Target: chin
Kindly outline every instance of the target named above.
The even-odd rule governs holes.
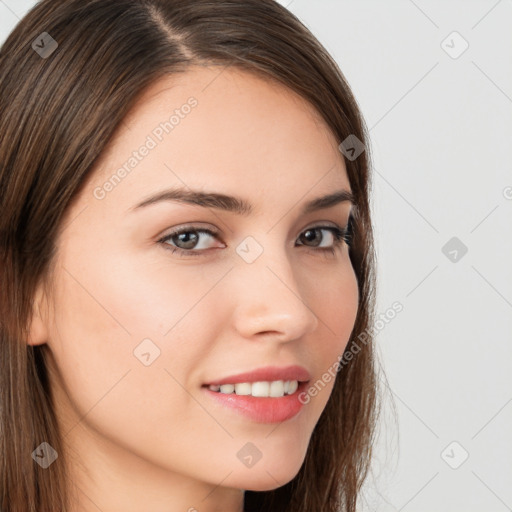
[[[232,486],[246,490],[255,491],[270,491],[283,486],[295,478],[300,469],[300,465],[298,466],[283,468],[278,468],[278,470],[269,469],[268,467],[262,467],[257,470],[254,467],[249,474],[236,476],[231,483]]]

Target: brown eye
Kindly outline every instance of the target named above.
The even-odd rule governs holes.
[[[164,245],[173,253],[177,252],[184,255],[189,255],[196,256],[205,251],[205,247],[201,247],[197,248],[198,243],[208,237],[199,235],[207,235],[210,237],[216,237],[218,233],[203,228],[185,227],[170,233],[158,241]]]
[[[320,247],[320,250],[326,250],[330,251],[339,246],[344,242],[350,246],[350,236],[348,228],[342,229],[331,226],[318,226],[316,227],[310,228],[303,232],[300,238],[300,240],[304,242],[300,245],[305,245],[314,244],[310,247],[319,247],[322,242],[324,242],[324,235],[318,235],[321,231],[326,231],[330,232],[333,239],[328,247]]]

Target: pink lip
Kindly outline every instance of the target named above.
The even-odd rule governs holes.
[[[225,394],[211,390],[206,386],[202,386],[202,392],[206,393],[214,401],[223,406],[230,408],[255,422],[264,423],[274,423],[283,422],[292,418],[300,412],[304,404],[299,399],[299,395],[304,392],[308,385],[308,382],[301,382],[298,387],[295,393],[278,398],[274,397],[255,397],[248,395]]]
[[[204,385],[206,386],[215,385],[232,384],[250,382],[250,383],[259,381],[296,380],[300,382],[310,381],[311,377],[310,373],[303,367],[296,365],[290,365],[292,366],[281,367],[271,366],[259,368],[252,371],[230,376],[212,381]]]

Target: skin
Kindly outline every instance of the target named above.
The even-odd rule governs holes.
[[[333,378],[295,417],[280,424],[258,423],[215,403],[200,388],[215,379],[269,365],[299,364],[309,369],[315,383],[331,367],[348,343],[358,308],[357,282],[345,241],[332,255],[316,247],[335,244],[329,230],[316,230],[317,242],[308,242],[302,234],[314,225],[347,226],[351,205],[348,201],[304,216],[299,212],[304,202],[339,189],[351,190],[344,162],[331,131],[310,104],[288,89],[240,70],[211,66],[190,68],[186,73],[162,78],[148,89],[128,116],[69,210],[58,240],[51,292],[39,287],[28,343],[49,345],[50,379],[59,425],[63,433],[76,503],[73,512],[119,510],[127,512],[242,511],[244,490],[272,490],[290,481],[301,467],[314,428],[332,391]],[[133,211],[128,210],[156,192],[184,184],[193,189],[204,189],[242,197],[252,204],[255,212],[248,216],[168,200]],[[149,133],[193,95],[199,103],[103,200],[93,194],[143,144]],[[160,239],[174,228],[190,223],[219,231],[217,238],[203,233],[195,247],[173,239],[175,246],[203,251],[202,256],[183,256],[171,253]],[[250,265],[236,253],[236,247],[250,235],[262,246],[263,253]],[[133,354],[135,348],[147,337],[160,349],[160,355],[147,367]],[[235,456],[249,441],[258,447],[263,457],[249,469]]]

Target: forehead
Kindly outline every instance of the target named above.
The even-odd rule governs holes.
[[[123,175],[121,180],[114,179],[116,200],[126,201],[141,197],[162,187],[176,185],[193,187],[215,185],[216,189],[249,197],[259,190],[261,194],[279,192],[284,196],[290,193],[303,195],[315,186],[317,195],[334,187],[349,189],[349,183],[343,158],[338,148],[336,139],[320,115],[312,105],[293,91],[279,83],[235,68],[225,68],[218,66],[196,66],[184,73],[162,77],[146,90],[126,117],[96,167],[91,187],[101,186],[117,174]]]

